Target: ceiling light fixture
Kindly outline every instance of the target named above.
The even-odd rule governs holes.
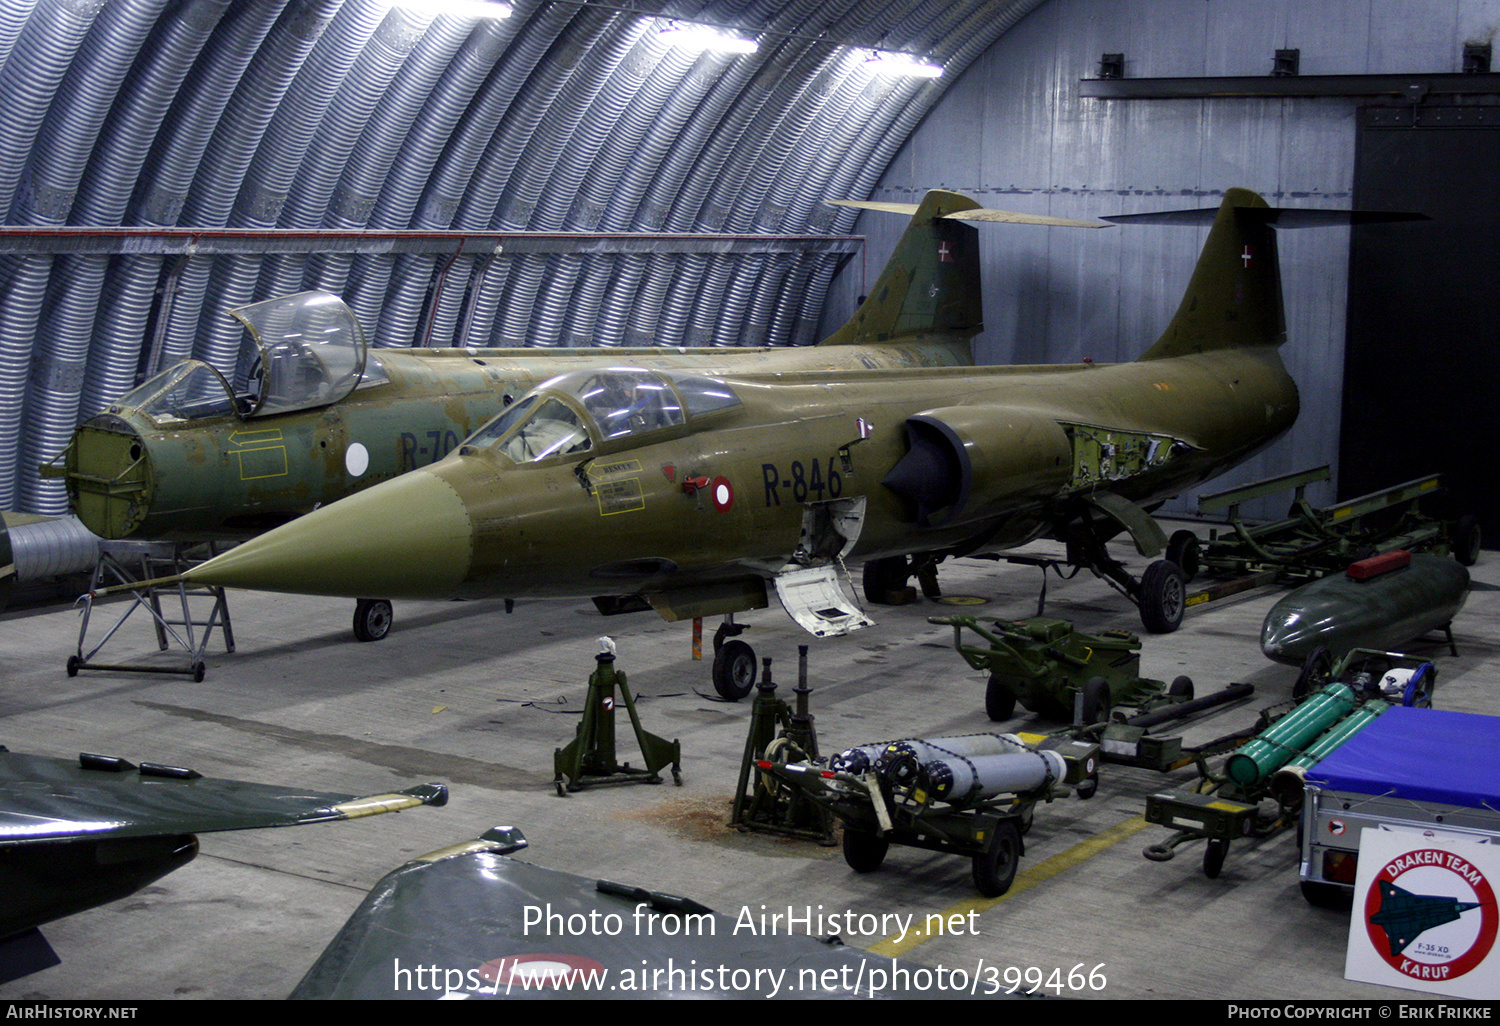
[[[398,0],[392,5],[435,15],[495,19],[504,19],[512,16],[513,8],[511,4],[503,2],[489,2],[489,0]]]
[[[671,45],[692,50],[712,50],[722,52],[746,54],[754,53],[759,49],[756,41],[731,34],[709,26],[687,22],[673,22],[660,32],[662,38]]]
[[[911,54],[892,51],[870,50],[866,63],[875,73],[924,78],[936,78],[942,76],[943,70],[941,66],[920,60]]]

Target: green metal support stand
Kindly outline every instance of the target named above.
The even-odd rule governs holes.
[[[591,786],[633,783],[661,783],[660,769],[671,764],[674,783],[681,786],[680,740],[668,741],[643,730],[624,672],[615,669],[614,641],[606,638],[596,659],[598,666],[590,677],[585,709],[574,740],[554,753],[555,785],[559,796]],[[632,768],[629,763],[616,763],[615,734],[616,691],[617,687],[646,765],[642,768]]]

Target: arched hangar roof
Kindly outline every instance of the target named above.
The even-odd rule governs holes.
[[[125,226],[144,228],[846,234],[855,216],[820,200],[866,196],[901,144],[960,71],[1041,0],[726,0],[637,4],[516,0],[510,17],[493,18],[359,0],[0,0],[0,197],[10,227]],[[193,354],[233,374],[241,329],[223,310],[274,295],[317,287],[344,295],[377,345],[780,344],[810,342],[836,258],[804,255],[722,258],[700,255],[529,256],[509,259],[327,252],[210,256],[121,249],[109,254],[11,250],[0,262],[0,506],[62,513],[63,494],[33,469],[63,449],[75,424],[133,386],[145,371]],[[729,28],[759,44],[749,55],[683,47],[662,32],[677,19]],[[876,74],[871,50],[905,52],[944,68],[938,79]]]

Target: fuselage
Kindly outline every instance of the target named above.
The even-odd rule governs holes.
[[[1297,416],[1297,393],[1274,348],[1223,351],[1112,366],[791,370],[736,369],[720,378],[736,401],[653,430],[632,431],[612,439],[594,423],[587,441],[537,457],[502,430],[486,441],[484,432],[437,463],[308,515],[207,564],[193,579],[254,588],[353,596],[655,596],[683,587],[770,577],[791,565],[945,549],[1000,549],[1026,542],[1048,529],[1066,505],[1103,488],[1142,504],[1169,496],[1223,471],[1283,433]],[[921,511],[900,488],[884,483],[911,450],[907,422],[924,418],[941,423],[954,438],[952,502]],[[531,403],[547,401],[545,385]]]
[[[724,373],[735,367],[822,370],[855,367],[907,368],[967,362],[967,344],[954,339],[916,339],[902,345],[735,349],[702,348],[568,349],[373,349],[365,381],[344,399],[317,408],[247,416],[223,387],[209,397],[165,384],[155,391],[147,384],[80,426],[65,456],[63,469],[74,510],[87,528],[103,537],[198,541],[245,539],[336,500],[442,459],[474,430],[540,382],[573,367],[616,362]]]

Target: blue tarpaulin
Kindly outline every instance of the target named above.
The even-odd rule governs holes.
[[[1459,806],[1500,809],[1500,717],[1408,707],[1393,707],[1307,772],[1306,783],[1327,790],[1394,797]]]

